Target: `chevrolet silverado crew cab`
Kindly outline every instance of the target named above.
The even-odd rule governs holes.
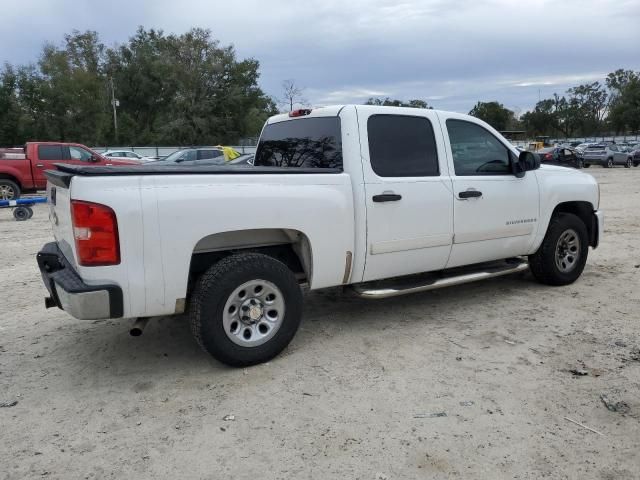
[[[0,150],[0,200],[13,200],[18,198],[21,194],[45,189],[47,181],[44,172],[48,169],[52,169],[56,163],[62,162],[70,164],[104,166],[108,165],[135,164],[140,162],[132,160],[106,158],[80,144],[52,142],[29,142],[21,149],[10,149]]]
[[[375,299],[433,289],[530,269],[537,280],[550,286],[573,283],[583,272],[589,247],[597,247],[603,227],[603,216],[599,208],[599,187],[592,176],[562,166],[541,166],[537,154],[518,151],[494,129],[480,120],[466,115],[423,109],[351,105],[296,111],[270,118],[263,127],[253,166],[170,166],[102,167],[62,166],[47,172],[50,215],[55,239],[38,253],[38,262],[48,293],[46,306],[57,306],[80,319],[136,318],[140,329],[148,317],[188,313],[193,334],[202,347],[221,362],[237,366],[261,363],[280,353],[292,339],[302,318],[303,291],[342,286],[364,298]]]

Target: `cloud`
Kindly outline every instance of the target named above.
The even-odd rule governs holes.
[[[291,78],[306,88],[304,95],[312,104],[361,102],[372,96],[390,96],[403,99],[422,98],[438,108],[467,111],[479,100],[494,100],[524,109],[531,107],[542,96],[560,93],[573,84],[600,79],[608,72],[621,68],[640,69],[640,59],[638,55],[640,3],[636,0],[407,0],[312,0],[302,2],[287,0],[239,0],[224,3],[199,0],[84,1],[66,0],[33,0],[29,2],[7,2],[3,7],[3,26],[0,30],[0,59],[19,64],[35,60],[43,41],[60,42],[65,32],[75,29],[96,29],[108,45],[126,40],[139,25],[180,33],[193,26],[208,27],[223,44],[234,44],[239,56],[257,58],[261,64],[261,86],[271,95],[281,97],[281,80]]]

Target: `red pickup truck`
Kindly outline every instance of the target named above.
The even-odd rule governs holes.
[[[46,179],[44,175],[45,170],[55,169],[54,164],[58,163],[102,166],[107,165],[136,164],[140,163],[134,160],[106,158],[81,144],[52,142],[28,142],[23,149],[6,149],[0,150],[0,199],[9,200],[18,198],[21,193],[31,192],[46,189]]]

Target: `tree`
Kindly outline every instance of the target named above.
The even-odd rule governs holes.
[[[606,84],[610,92],[609,122],[611,126],[617,132],[628,130],[637,132],[640,128],[640,72],[636,72],[629,70],[620,69],[607,75]]]
[[[567,90],[568,97],[567,101],[570,107],[570,113],[571,117],[570,122],[574,128],[588,135],[595,134],[602,130],[603,122],[608,106],[608,94],[603,85],[598,82],[576,86]]]
[[[384,98],[380,98],[370,97],[365,103],[365,105],[390,106],[402,107],[419,108],[423,108],[425,109],[433,107],[429,107],[426,101],[418,99],[409,100],[408,102],[396,99],[391,99],[388,97]]]
[[[181,35],[166,35],[161,31],[140,29],[122,45],[107,50],[95,32],[74,32],[66,36],[62,46],[48,44],[44,46],[39,62],[35,65],[13,67],[8,64],[0,73],[0,143],[17,144],[29,139],[74,141],[90,144],[105,144],[115,140],[112,118],[110,86],[113,82],[120,105],[118,110],[119,140],[131,144],[177,144],[181,145],[235,143],[243,137],[257,135],[268,116],[276,113],[275,103],[258,87],[259,63],[253,59],[238,60],[232,46],[220,46],[208,30],[194,28]]]
[[[289,79],[282,82],[283,96],[281,103],[289,108],[289,112],[293,110],[294,105],[299,104],[303,105],[307,103],[307,100],[302,97],[304,89],[296,85],[294,80]]]
[[[21,114],[18,96],[17,97],[18,87],[18,78],[16,72],[8,63],[0,73],[0,120],[0,145],[14,146],[19,142],[20,134],[20,118]]]
[[[479,102],[470,110],[469,114],[482,120],[488,123],[497,130],[502,131],[506,130],[514,126],[516,120],[513,112],[505,107],[497,101],[487,102]]]

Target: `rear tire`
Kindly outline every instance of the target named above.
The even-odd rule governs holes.
[[[21,193],[20,188],[16,183],[8,179],[0,178],[0,200],[15,200],[19,198]]]
[[[578,159],[576,162],[576,168],[579,169],[585,168],[585,165],[583,160],[582,159]]]
[[[529,256],[529,263],[533,276],[541,283],[556,286],[571,284],[580,276],[586,263],[589,247],[587,229],[581,219],[575,215],[568,213],[560,213],[552,217],[547,232],[541,245],[536,253]]]
[[[268,361],[280,353],[291,342],[301,322],[303,299],[301,289],[293,272],[281,262],[271,257],[256,253],[239,253],[227,257],[210,267],[199,279],[190,301],[190,320],[192,333],[201,347],[216,359],[228,365],[239,367],[253,365]]]
[[[632,164],[632,159],[630,158],[628,158],[626,164],[625,163],[625,168],[631,168]]]

